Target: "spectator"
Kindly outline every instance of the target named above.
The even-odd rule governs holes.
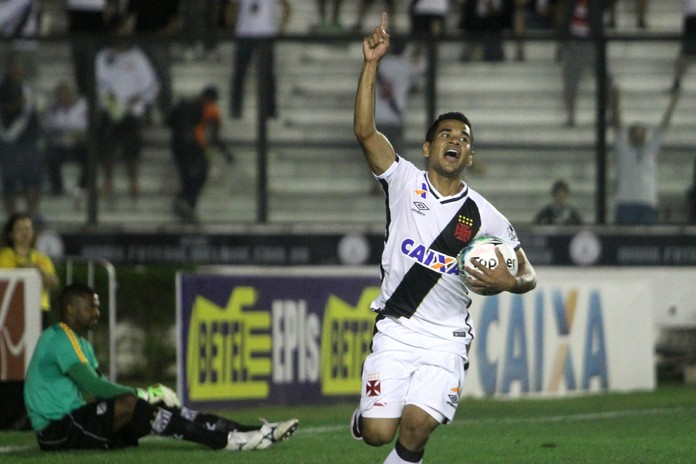
[[[41,298],[40,309],[43,329],[51,324],[50,292],[57,289],[60,285],[60,281],[56,274],[54,265],[50,257],[35,248],[36,235],[33,221],[30,215],[23,213],[13,213],[5,224],[3,231],[3,243],[0,252],[0,268],[34,268],[39,271],[42,282]]]
[[[65,5],[68,24],[68,32],[71,38],[71,54],[75,80],[77,84],[77,92],[82,95],[90,95],[92,82],[90,78],[92,65],[96,51],[94,44],[95,39],[104,38],[109,32],[113,30],[119,19],[118,10],[118,0],[66,0]]]
[[[523,37],[527,30],[551,31],[557,26],[557,8],[558,0],[515,0],[515,15],[513,21],[513,30],[518,37]],[[522,40],[518,40],[516,46],[516,59],[523,62],[525,58],[524,43]]]
[[[210,59],[219,60],[219,55],[217,51],[217,36],[220,31],[225,28],[225,14],[229,0],[200,0],[192,1],[188,0],[180,3],[181,9],[181,17],[185,19],[180,23],[180,29],[185,39],[185,49],[183,53],[183,57],[186,61]]]
[[[682,40],[680,53],[676,59],[673,84],[672,83],[672,92],[679,91],[681,84],[681,80],[686,71],[688,66],[696,54],[696,0],[685,0],[683,10],[683,19]]]
[[[648,137],[648,129],[644,123],[634,123],[625,128],[622,120],[619,91],[618,87],[613,87],[612,94],[613,107],[612,111],[615,136],[615,147],[617,180],[616,199],[616,223],[622,225],[655,224],[658,220],[658,201],[656,181],[656,162],[667,130],[679,96],[679,91],[671,93],[670,101],[663,115],[658,127],[653,130],[652,134]]]
[[[104,181],[101,192],[111,196],[113,189],[113,167],[115,151],[120,148],[126,162],[126,168],[132,198],[137,199],[140,192],[138,177],[139,160],[142,148],[142,129],[147,111],[157,97],[159,86],[155,71],[143,51],[129,40],[121,36],[115,46],[102,49],[96,56],[97,96],[102,115],[101,128]]]
[[[44,164],[38,147],[39,129],[38,118],[32,90],[24,81],[22,61],[19,55],[13,53],[8,56],[4,74],[0,83],[0,164],[2,168],[2,186],[4,206],[7,214],[17,213],[17,201],[20,194],[25,197],[27,211],[32,219],[39,219],[39,206]]]
[[[570,192],[568,185],[564,180],[557,180],[553,185],[551,191],[552,202],[541,209],[537,214],[534,221],[537,224],[577,225],[582,223],[581,217],[575,208],[568,203]]]
[[[226,18],[228,26],[235,25],[235,34],[237,38],[233,65],[234,71],[231,83],[230,117],[240,118],[242,114],[245,78],[252,58],[267,42],[259,39],[271,38],[284,32],[289,22],[291,14],[291,8],[289,0],[229,0]],[[267,105],[265,109],[267,115],[274,119],[277,115],[274,48],[270,42],[265,55],[267,59],[265,63],[267,72],[268,84],[266,99]],[[282,17],[279,24],[276,19],[278,4],[282,7]]]
[[[633,0],[635,11],[636,28],[645,29],[647,28],[646,18],[648,0]],[[616,11],[618,0],[610,0],[607,5],[608,19],[607,25],[611,28],[615,28],[617,24],[616,17]]]
[[[4,39],[15,39],[32,38],[37,35],[39,27],[39,3],[35,0],[4,0],[0,5],[0,31]]]
[[[171,50],[169,41],[173,36],[177,28],[180,0],[129,0],[128,11],[134,21],[134,31],[138,38],[138,43],[150,60],[157,74],[160,85],[160,92],[158,96],[158,103],[159,109],[164,116],[168,115],[172,104]]]
[[[445,33],[446,25],[446,17],[450,9],[449,0],[411,0],[411,4],[409,12],[411,25],[411,36],[416,40],[413,52],[413,57],[419,61],[423,58],[425,51],[426,43],[433,38],[440,37]]]
[[[360,2],[358,5],[357,20],[352,29],[355,31],[361,31],[365,17],[371,5],[375,4],[377,2],[374,0],[360,0]],[[395,9],[395,0],[385,0],[382,2],[385,6],[385,10],[390,17],[394,18],[396,10]]]
[[[559,5],[563,0],[517,0],[516,3],[521,8],[524,18],[525,27],[534,30],[552,30],[557,27],[558,22]]]
[[[81,199],[87,186],[86,181],[88,154],[87,141],[88,119],[88,105],[85,97],[77,94],[73,86],[66,81],[60,81],[56,86],[54,92],[54,102],[43,115],[41,121],[46,145],[45,152],[51,193],[55,195],[62,195],[64,191],[64,184],[61,170],[64,163],[68,161],[76,161],[80,168],[79,180],[74,191],[76,199]]]
[[[169,119],[169,123],[171,130],[171,147],[180,180],[180,192],[174,203],[174,212],[185,222],[198,223],[196,208],[201,191],[207,179],[209,168],[209,155],[206,151],[212,146],[220,146],[219,133],[221,119],[220,110],[217,104],[218,92],[215,87],[210,86],[205,88],[200,95],[193,99],[185,99],[178,102],[173,109]]]
[[[562,66],[563,90],[563,97],[566,113],[566,126],[571,127],[575,125],[576,106],[577,96],[581,78],[586,71],[594,69],[595,63],[595,43],[590,39],[601,31],[603,18],[601,0],[563,0],[561,12]]]
[[[505,57],[503,46],[503,31],[512,27],[515,10],[515,0],[464,0],[460,23],[460,28],[467,33],[467,44],[461,57],[462,61],[470,61],[479,49],[482,49],[482,60],[490,62],[504,61]]]
[[[40,0],[4,0],[0,5],[0,37],[5,40],[0,41],[0,52],[7,53],[11,51],[21,56],[26,77],[30,79],[35,78],[37,73],[36,58],[37,43],[33,39],[39,34],[40,24]]]
[[[318,24],[314,26],[314,30],[329,32],[327,31],[340,32],[344,29],[341,20],[341,6],[344,0],[317,0],[317,4],[319,15],[319,20]],[[331,8],[331,14],[329,19],[329,3]]]

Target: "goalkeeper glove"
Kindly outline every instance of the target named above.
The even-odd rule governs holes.
[[[181,407],[180,401],[175,391],[161,384],[155,384],[145,388],[136,388],[136,392],[138,397],[154,405],[155,404],[163,403],[168,407]]]

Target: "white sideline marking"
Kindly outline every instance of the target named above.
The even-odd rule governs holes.
[[[614,411],[604,412],[575,414],[528,418],[520,417],[521,418],[481,419],[456,419],[447,427],[468,426],[479,424],[504,423],[535,423],[572,422],[588,421],[600,419],[610,419],[624,417],[649,416],[654,416],[694,410],[696,410],[696,408],[677,407],[673,408],[655,408],[635,410]],[[304,428],[300,427],[295,434],[314,433],[328,433],[348,429],[349,425],[339,425]]]
[[[677,407],[673,408],[655,408],[635,410],[616,411],[561,415],[543,417],[523,418],[481,419],[468,419],[456,420],[447,426],[468,426],[476,424],[507,423],[542,423],[565,422],[573,422],[588,421],[600,419],[610,419],[623,417],[652,416],[668,414],[676,412],[694,411],[696,408],[692,407]],[[294,436],[298,435],[331,433],[349,429],[349,417],[345,424],[328,426],[312,427],[307,427],[303,428],[301,424]],[[21,446],[0,446],[0,455],[21,452],[38,448],[34,445],[23,445]],[[145,439],[164,439],[167,437],[149,436]]]
[[[8,454],[12,453],[21,452],[33,449],[38,449],[38,445],[23,445],[21,446],[0,446],[0,454]]]

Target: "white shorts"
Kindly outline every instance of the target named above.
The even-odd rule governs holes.
[[[414,405],[422,409],[442,424],[450,422],[454,417],[465,378],[468,361],[466,357],[448,352],[428,350],[407,345],[378,332],[373,339],[373,351],[366,359],[363,366],[360,408],[360,415],[369,418],[401,418],[404,405]]]

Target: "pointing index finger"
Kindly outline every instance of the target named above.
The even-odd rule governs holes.
[[[386,33],[388,24],[388,17],[387,12],[382,12],[381,16],[380,27],[381,30]]]

